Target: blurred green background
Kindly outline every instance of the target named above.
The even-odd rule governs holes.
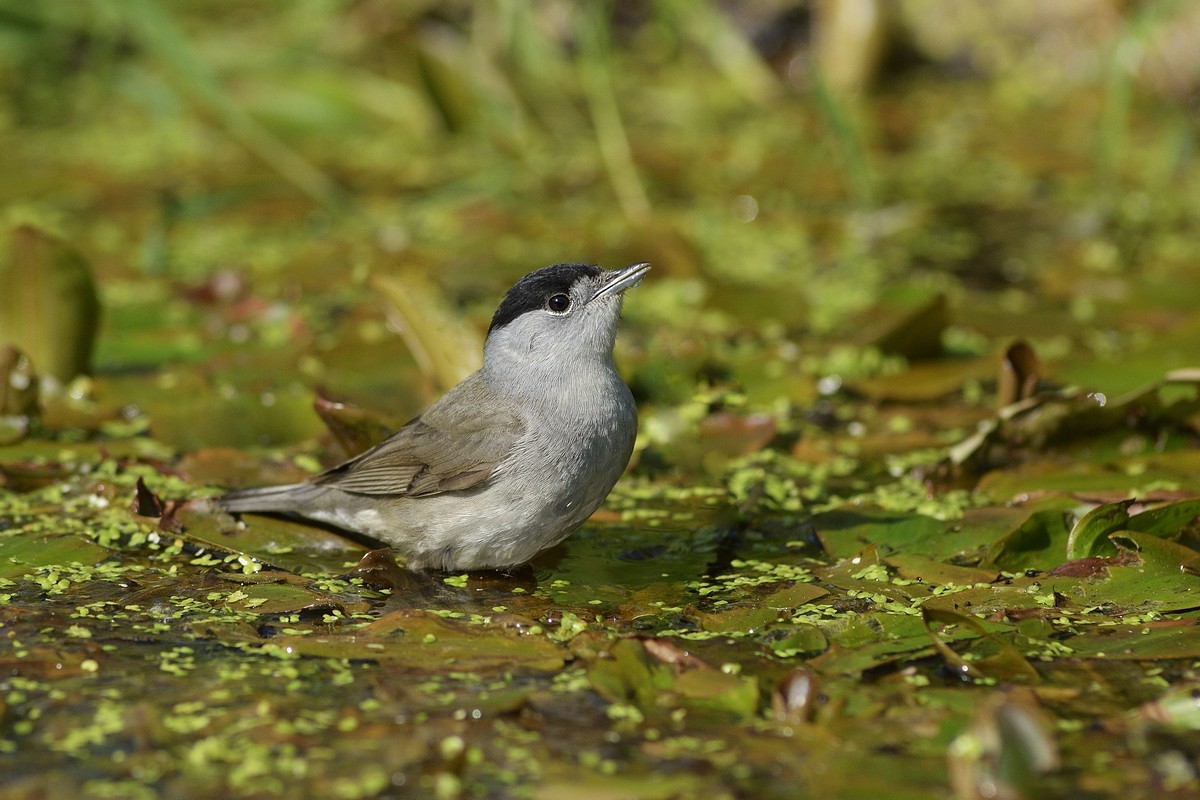
[[[963,382],[991,373],[965,364],[1020,336],[1033,341],[1056,381],[1124,391],[1188,362],[1200,341],[1194,308],[1200,183],[1194,155],[1200,14],[1190,3],[1099,0],[981,4],[936,0],[837,2],[396,2],[91,2],[34,4],[0,1],[0,197],[6,239],[22,223],[56,238],[91,264],[103,308],[90,394],[107,408],[148,415],[156,433],[185,451],[209,444],[287,443],[318,430],[306,403],[313,386],[405,419],[476,362],[479,337],[501,293],[517,277],[548,262],[582,260],[612,266],[648,259],[656,271],[630,301],[620,357],[644,404],[677,405],[712,385],[743,388],[755,406],[812,401],[821,382],[876,375],[928,357],[952,358]],[[925,337],[888,338],[914,312]],[[10,271],[31,272],[8,241]]]

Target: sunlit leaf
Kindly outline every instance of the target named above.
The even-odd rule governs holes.
[[[13,344],[26,353],[39,373],[54,377],[61,384],[82,373],[88,372],[99,320],[100,306],[89,265],[75,249],[55,236],[30,225],[20,225],[10,232],[8,257],[0,263],[0,345]]]
[[[112,551],[81,537],[72,535],[18,536],[0,536],[0,579],[14,579],[37,571],[41,569],[70,564],[93,565],[112,557]]]

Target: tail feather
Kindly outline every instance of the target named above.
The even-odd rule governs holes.
[[[251,512],[288,512],[304,514],[312,498],[321,491],[321,488],[308,483],[294,484],[234,490],[216,500],[225,511],[234,513]]]

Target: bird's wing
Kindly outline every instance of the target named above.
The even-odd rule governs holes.
[[[508,456],[524,432],[524,423],[505,406],[498,403],[480,381],[467,379],[426,412],[376,447],[314,478],[314,482],[351,493],[378,496],[425,496],[470,488],[485,481]]]

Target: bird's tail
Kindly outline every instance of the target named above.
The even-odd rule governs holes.
[[[234,513],[251,512],[290,512],[303,514],[313,498],[321,492],[322,488],[309,483],[295,484],[235,490],[220,497],[215,500],[223,510]]]

